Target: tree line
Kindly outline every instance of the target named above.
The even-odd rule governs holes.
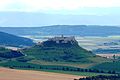
[[[47,66],[33,65],[4,65],[4,67],[8,67],[12,69],[16,68],[23,69],[27,69],[40,70],[44,69],[47,70],[57,70],[68,71],[81,72],[88,72],[99,73],[103,73],[116,74],[116,71],[107,71],[95,69],[86,69],[73,67],[59,66]]]
[[[86,77],[87,78],[74,79],[75,80],[120,80],[120,75],[113,75],[109,76],[103,75],[97,75],[99,76]]]

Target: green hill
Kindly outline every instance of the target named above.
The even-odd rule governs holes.
[[[1,57],[8,58],[6,57],[10,58],[8,57],[12,58],[16,58],[12,60],[20,62],[25,62],[35,64],[52,65],[70,66],[77,67],[87,68],[93,65],[104,62],[109,61],[108,59],[97,56],[90,51],[88,51],[79,46],[77,41],[76,41],[74,37],[65,37],[61,36],[63,37],[56,37],[48,39],[48,40],[41,43],[36,44],[36,45],[29,48],[26,48],[20,51],[26,56],[19,57],[21,56],[16,56],[18,57],[14,56],[18,54],[13,55],[15,54],[12,53],[14,52],[10,53],[12,51],[5,49],[3,51],[5,52],[1,52],[1,56]],[[2,51],[2,49],[0,50],[1,51]]]
[[[103,70],[108,71],[109,71],[113,70],[112,71],[120,72],[120,62],[106,62],[99,64],[92,67],[90,68],[95,69]]]
[[[10,34],[2,32],[0,32],[0,45],[14,46],[20,47],[21,46],[29,46],[34,45],[33,41],[31,39],[20,37]]]
[[[103,62],[107,60],[108,59],[97,56],[90,51],[88,51],[79,46],[77,42],[74,37],[62,37],[64,38],[59,37],[55,37],[36,45],[30,48],[22,50],[24,51],[22,52],[28,56],[30,56],[34,57],[34,60],[31,61],[32,63],[43,64],[47,62],[48,64],[45,65],[53,64],[55,65],[59,64],[60,66],[61,64],[65,65],[66,64],[70,64],[70,66],[76,66],[74,65],[78,66],[84,64],[86,65],[99,63]],[[84,65],[82,66],[86,67]]]
[[[37,45],[29,49],[24,50],[24,53],[28,55],[28,56],[32,56],[36,57],[34,58],[38,60],[53,61],[58,61],[73,62],[91,62],[86,59],[88,58],[96,56],[90,52],[85,50],[80,47],[76,46],[70,47],[56,47],[54,46],[50,47]]]

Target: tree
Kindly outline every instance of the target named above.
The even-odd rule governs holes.
[[[115,62],[116,57],[114,53],[113,58],[113,62]]]

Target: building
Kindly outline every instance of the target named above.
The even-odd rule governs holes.
[[[51,41],[57,43],[57,44],[64,43],[69,43],[73,44],[77,42],[78,41],[76,41],[74,36],[70,37],[64,37],[63,35],[60,37],[49,38],[47,41]]]

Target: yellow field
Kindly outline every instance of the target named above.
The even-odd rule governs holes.
[[[48,72],[36,71],[22,70],[9,69],[5,68],[0,68],[0,80],[74,80],[76,77],[76,79],[86,77],[84,76],[79,76],[66,74],[54,73]]]

